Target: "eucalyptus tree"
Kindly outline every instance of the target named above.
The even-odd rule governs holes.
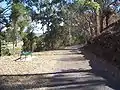
[[[109,24],[109,22],[108,22],[111,16],[114,14],[118,13],[119,11],[118,9],[120,4],[119,1],[120,0],[95,0],[100,6],[100,11],[99,9],[100,13],[100,16],[99,14],[100,20],[100,32],[102,32],[106,26],[107,27]],[[105,25],[103,25],[104,23],[105,20]],[[118,12],[116,12],[117,10]]]
[[[101,33],[103,33],[101,32],[105,29],[103,28],[108,26],[108,21],[111,15],[117,13],[115,12],[116,10],[119,6],[120,5],[118,1],[120,0],[77,0],[80,5],[84,7],[83,12],[85,12],[89,10],[91,13],[92,14],[95,16],[96,16],[96,26],[97,26],[95,30],[96,30],[96,34],[97,36]],[[103,24],[104,20],[106,22],[106,26],[104,25]],[[85,9],[86,7],[86,11]]]
[[[25,4],[23,4],[18,0],[13,0],[13,1],[11,9],[11,17],[10,15],[12,22],[12,28],[13,26],[12,33],[12,37],[13,41],[12,39],[13,43],[13,51],[14,49],[14,45],[18,46],[17,45],[17,39],[19,34],[18,31],[18,27],[21,29],[20,32],[23,31],[23,30],[28,23],[28,11],[30,10],[26,9],[27,8],[23,5]]]
[[[27,10],[24,2],[23,4],[24,0],[23,1],[21,0],[1,0],[0,3],[4,3],[4,4],[3,8],[1,5],[0,8],[0,33],[1,31],[4,27],[8,28],[6,32],[7,33],[12,34],[10,35],[9,35],[12,40],[13,44],[13,50],[14,48],[14,47],[15,41],[17,46],[17,41],[16,41],[19,34],[19,33],[20,32],[23,31],[24,27],[28,25],[28,15],[27,17],[28,13],[28,8]],[[18,27],[20,27],[20,29],[18,33],[18,29],[17,31]],[[1,43],[0,44],[1,47]],[[0,41],[1,42],[1,39]]]

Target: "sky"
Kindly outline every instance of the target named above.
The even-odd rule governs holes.
[[[5,8],[7,6],[5,2],[4,1],[0,3],[0,7]]]

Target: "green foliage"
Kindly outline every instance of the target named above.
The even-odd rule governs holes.
[[[1,54],[2,56],[7,55],[11,55],[11,54],[8,48],[7,47],[7,43],[3,40],[2,39],[1,46]]]
[[[44,37],[42,36],[40,36],[36,38],[36,47],[34,51],[37,52],[45,50],[45,44],[43,40],[44,40]]]
[[[28,11],[23,4],[19,3],[14,3],[12,6],[12,18],[17,18],[22,15],[26,15],[28,12]]]
[[[94,1],[86,0],[77,0],[77,1],[79,4],[84,6],[85,7],[90,7],[94,9],[98,12],[100,8],[100,4]]]
[[[99,12],[100,6],[97,2],[93,2],[89,1],[84,4],[88,6],[89,6],[96,10],[98,12]]]
[[[87,0],[76,0],[80,5],[84,5],[86,1]]]
[[[22,27],[20,28],[24,29],[24,27],[28,25],[28,19],[29,9],[26,9],[26,8],[23,4],[19,3],[14,3],[12,6],[12,12],[11,17],[14,24],[16,24],[17,23],[19,27]]]
[[[25,35],[22,39],[23,39],[23,51],[34,51],[35,47],[36,38],[35,34],[31,31],[30,33],[28,29],[28,33],[27,31]],[[30,28],[29,27],[29,29],[30,29]]]
[[[13,31],[11,33],[12,37],[10,38],[12,38],[13,46],[13,52],[14,50],[14,45],[17,46],[17,38],[18,40],[19,36],[22,36],[22,32],[24,29],[26,25],[27,27],[28,23],[29,17],[28,19],[29,10],[25,7],[23,3],[19,3],[21,2],[15,0],[14,2],[13,0],[12,9],[11,7],[12,12],[11,10],[11,16],[12,22],[13,23],[10,25],[14,27],[10,30]],[[17,29],[20,28],[20,31]]]

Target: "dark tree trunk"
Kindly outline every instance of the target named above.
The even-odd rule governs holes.
[[[96,18],[97,28],[96,35],[98,36],[100,33],[101,26],[100,19],[100,12],[97,12],[96,14]]]
[[[17,47],[17,38],[15,42],[15,47]]]
[[[109,22],[110,15],[106,15],[106,26],[107,28],[109,24],[108,20]]]
[[[15,51],[15,41],[13,41],[13,56],[15,53],[14,54]]]
[[[0,41],[0,57],[1,55],[1,39]]]
[[[101,13],[100,20],[100,33],[104,32],[103,31],[103,27],[104,17]]]

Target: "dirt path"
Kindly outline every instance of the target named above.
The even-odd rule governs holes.
[[[117,85],[115,81],[114,83],[113,80],[105,77],[103,76],[108,76],[109,78],[109,74],[105,73],[104,71],[100,70],[93,71],[93,67],[94,69],[96,66],[94,67],[90,65],[90,60],[85,58],[87,57],[78,49],[80,47],[78,46],[74,46],[72,47],[67,47],[66,50],[59,50],[42,52],[38,53],[34,53],[33,56],[32,61],[13,61],[19,57],[13,58],[15,57],[2,57],[0,63],[0,90],[28,90],[26,89],[33,90],[118,90],[116,89],[120,87],[115,86]]]

